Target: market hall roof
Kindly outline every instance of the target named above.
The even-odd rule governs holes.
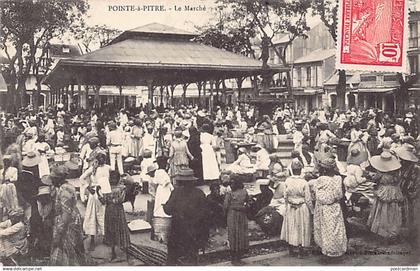
[[[92,85],[146,85],[153,79],[153,85],[164,85],[190,83],[206,80],[241,77],[262,74],[262,61],[250,58],[220,49],[195,42],[191,40],[195,34],[171,27],[158,24],[151,24],[124,32],[107,46],[87,54],[69,59],[61,59],[44,81],[48,84],[64,85],[78,83]],[[277,65],[270,68],[276,71],[286,71],[285,66]]]

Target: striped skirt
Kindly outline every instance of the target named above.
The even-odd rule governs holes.
[[[111,246],[116,246],[123,249],[130,247],[130,237],[129,228],[128,228],[124,210],[122,204],[107,204],[105,211],[105,225],[104,244]]]
[[[248,234],[248,222],[247,217],[245,212],[238,211],[234,210],[229,210],[227,217],[228,237],[229,245],[231,251],[239,252],[240,251],[246,251],[249,245]]]

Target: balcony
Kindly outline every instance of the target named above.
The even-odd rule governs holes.
[[[409,48],[419,48],[419,43],[420,37],[410,37],[409,40]]]

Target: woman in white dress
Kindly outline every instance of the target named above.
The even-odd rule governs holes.
[[[110,177],[111,167],[105,164],[106,156],[104,153],[97,153],[97,164],[87,169],[80,178],[82,184],[80,188],[80,194],[82,202],[86,202],[86,193],[89,193],[88,196],[83,225],[83,229],[86,234],[91,236],[90,250],[93,250],[95,244],[94,237],[100,235],[104,235],[104,227],[105,205],[100,202],[100,193],[104,194],[112,192],[109,181]]]
[[[301,176],[303,165],[299,160],[294,160],[291,165],[292,171],[292,175],[286,179],[284,187],[284,194],[286,205],[286,209],[280,238],[289,244],[289,253],[293,256],[303,256],[304,248],[307,248],[311,246],[312,229],[311,214],[313,209],[310,190],[308,182]]]
[[[200,137],[202,153],[203,175],[203,179],[206,181],[214,180],[218,180],[220,176],[220,172],[219,168],[218,163],[214,149],[216,146],[216,141],[214,136],[210,132],[210,126],[207,124],[203,124],[201,133]]]

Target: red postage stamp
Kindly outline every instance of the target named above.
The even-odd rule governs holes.
[[[408,35],[407,30],[408,18],[408,10],[406,0],[339,0],[338,25],[337,32],[338,30],[337,43],[338,47],[336,68],[340,69],[376,71],[403,72],[407,72],[407,51]]]

